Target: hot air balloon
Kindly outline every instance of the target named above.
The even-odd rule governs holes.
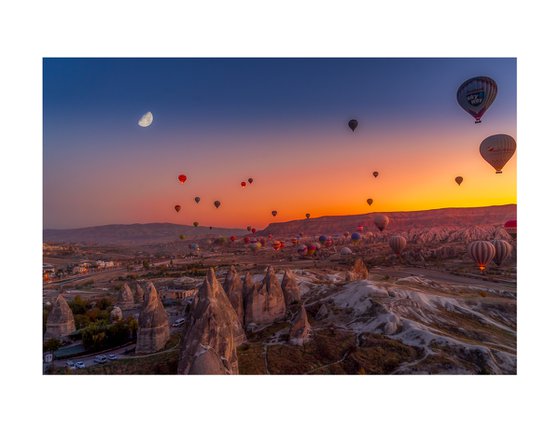
[[[352,242],[357,242],[361,240],[361,234],[357,232],[353,232],[355,233],[352,233],[351,238]]]
[[[350,235],[351,234],[347,231],[343,233],[343,236],[346,238],[348,238]]]
[[[307,220],[308,219],[310,218],[310,213],[306,213],[305,215]]]
[[[199,198],[198,196],[194,198],[195,202],[198,204],[200,201],[200,196]]]
[[[233,236],[229,236],[231,237],[229,238],[231,242],[235,242],[236,238],[237,240],[236,236],[232,235]]]
[[[209,229],[212,230],[214,228],[211,226],[209,226]]]
[[[502,169],[511,158],[515,152],[516,148],[516,142],[511,136],[504,134],[498,134],[487,137],[480,145],[480,152],[483,158],[496,170],[496,174],[502,173]]]
[[[368,197],[367,202],[370,207],[373,202],[373,199],[369,198]]]
[[[516,220],[508,220],[504,225],[504,227],[508,234],[515,240],[516,238],[517,227],[517,223]]]
[[[190,247],[191,250],[196,251],[199,249],[199,245],[195,243],[191,243],[189,247]]]
[[[358,125],[358,121],[355,119],[351,119],[348,123],[348,125],[352,131],[356,131],[355,130]]]
[[[311,243],[307,245],[307,255],[312,256],[310,255],[314,255],[317,252],[318,248],[317,244]]]
[[[379,172],[378,171],[374,171],[373,174],[374,177],[377,178],[379,174]]]
[[[506,260],[508,259],[512,252],[514,247],[506,241],[502,240],[494,240],[491,241],[494,246],[496,252],[493,260],[496,265],[499,266]]]
[[[253,178],[249,178],[248,180],[249,184],[252,184],[253,182]]]
[[[303,245],[299,245],[297,249],[297,253],[302,257],[307,255],[308,251],[308,249],[306,245],[302,244]]]
[[[179,238],[182,240],[186,239],[184,238],[186,237],[182,234],[178,236],[180,237]]]
[[[485,270],[487,265],[494,257],[496,253],[496,249],[492,243],[488,241],[475,241],[468,244],[467,250],[469,254],[477,264],[481,272]]]
[[[479,76],[465,81],[459,88],[457,92],[457,100],[460,106],[467,112],[475,118],[475,123],[481,123],[481,118],[491,105],[495,99],[497,94],[497,84],[493,79],[483,76]]]
[[[455,182],[460,186],[463,181],[463,177],[459,176],[458,176],[455,178]]]
[[[274,218],[277,214],[277,211],[275,210],[274,209],[271,213]]]
[[[251,231],[253,234],[257,231],[256,228],[252,228]]]
[[[246,187],[246,182],[242,181],[241,183],[241,187],[244,188]]]
[[[272,239],[273,235],[272,234],[268,234],[268,239]]]
[[[319,242],[322,244],[324,244],[327,240],[328,239],[326,235],[321,235],[319,238]]]
[[[247,244],[250,242],[250,238],[247,236],[246,235],[243,239],[244,243]]]
[[[384,229],[385,229],[389,222],[389,218],[385,215],[376,215],[374,219],[374,223],[381,233]]]
[[[250,243],[250,249],[254,252],[255,252],[263,246],[259,243],[260,242]]]
[[[249,231],[250,233],[251,229],[251,226],[247,226],[246,228],[248,232]]]
[[[193,221],[193,226],[196,227],[200,226],[199,225],[199,222],[195,221],[194,223]]]
[[[393,251],[393,252],[399,256],[402,251],[405,247],[407,242],[405,238],[402,236],[392,236],[389,240],[389,245]]]
[[[363,233],[364,227],[361,225],[357,227],[357,231],[361,233],[362,231]]]
[[[174,208],[176,211],[177,212],[179,212],[181,210],[181,206],[179,205],[175,205]]]
[[[178,177],[179,182],[182,184],[184,184],[186,182],[187,178],[187,176],[183,174],[180,174]]]
[[[280,250],[282,246],[282,243],[280,241],[276,240],[272,243],[273,250],[274,249],[276,251]]]
[[[215,201],[214,202],[214,206],[217,208],[219,208],[221,204],[221,202],[217,200]]]
[[[328,248],[332,246],[334,242],[332,238],[330,237],[324,242],[324,246]]]

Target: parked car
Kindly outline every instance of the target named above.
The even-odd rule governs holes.
[[[172,326],[174,327],[178,327],[182,326],[185,322],[185,320],[184,318],[180,318],[180,319],[175,320]]]
[[[102,364],[107,362],[107,357],[103,355],[98,355],[94,358],[94,362],[96,363],[100,363]]]
[[[81,369],[85,368],[85,363],[82,361],[76,361],[78,362],[74,362],[76,363],[74,364],[76,368]]]
[[[69,361],[65,361],[67,362],[65,363],[67,367],[74,367],[75,365],[74,361],[70,360],[67,360]]]
[[[108,356],[108,360],[117,360],[118,358],[119,357],[115,354],[109,354]]]

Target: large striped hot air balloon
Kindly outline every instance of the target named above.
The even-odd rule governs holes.
[[[374,219],[374,223],[379,230],[382,231],[385,229],[389,222],[389,218],[385,215],[376,215]]]
[[[504,134],[498,134],[487,137],[480,145],[480,152],[483,158],[496,170],[496,174],[502,173],[502,169],[515,153],[516,147],[516,142],[511,136]]]
[[[389,240],[389,245],[393,251],[393,252],[399,256],[402,251],[406,246],[407,241],[406,240],[403,236],[392,236]]]
[[[493,259],[494,263],[499,267],[502,263],[509,258],[513,250],[513,246],[506,241],[502,240],[495,240],[491,241],[495,248],[495,255]]]
[[[477,264],[481,272],[485,270],[487,265],[494,257],[496,253],[496,249],[492,243],[488,241],[475,241],[468,244],[467,250],[469,254]]]
[[[517,228],[517,224],[516,220],[508,220],[504,225],[504,227],[508,234],[515,240],[516,238]]]
[[[491,105],[495,99],[497,94],[497,84],[493,79],[484,76],[480,76],[469,79],[460,85],[457,92],[457,100],[460,106],[467,112],[475,118],[475,123],[481,123],[481,118]]]

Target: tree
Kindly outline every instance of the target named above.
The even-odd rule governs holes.
[[[60,340],[52,338],[43,343],[43,351],[46,352],[52,351],[53,352],[57,350],[62,346],[62,342]]]

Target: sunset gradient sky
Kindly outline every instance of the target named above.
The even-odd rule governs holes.
[[[118,223],[169,222],[188,225],[197,220],[204,226],[264,228],[268,223],[304,218],[307,211],[313,216],[477,206],[516,203],[516,154],[499,175],[479,155],[479,143],[489,135],[504,133],[516,137],[516,59],[44,59],[44,157],[44,228],[69,228]],[[479,124],[456,104],[456,90],[463,81],[477,75],[491,76],[498,84],[498,96]],[[137,126],[138,119],[147,111],[153,112],[154,122],[148,129]],[[346,124],[353,117],[360,123],[354,134]],[[252,176],[255,182],[242,190],[239,183]],[[185,173],[189,179],[183,186],[177,180],[178,173]],[[458,174],[465,179],[460,187],[453,181]],[[223,202],[218,210],[212,205],[214,199]],[[177,203],[183,207],[179,214],[173,208]],[[371,207],[365,202],[370,196],[375,201]],[[378,179],[371,176],[374,169],[380,172]],[[195,195],[202,197],[198,206],[194,201]]]

